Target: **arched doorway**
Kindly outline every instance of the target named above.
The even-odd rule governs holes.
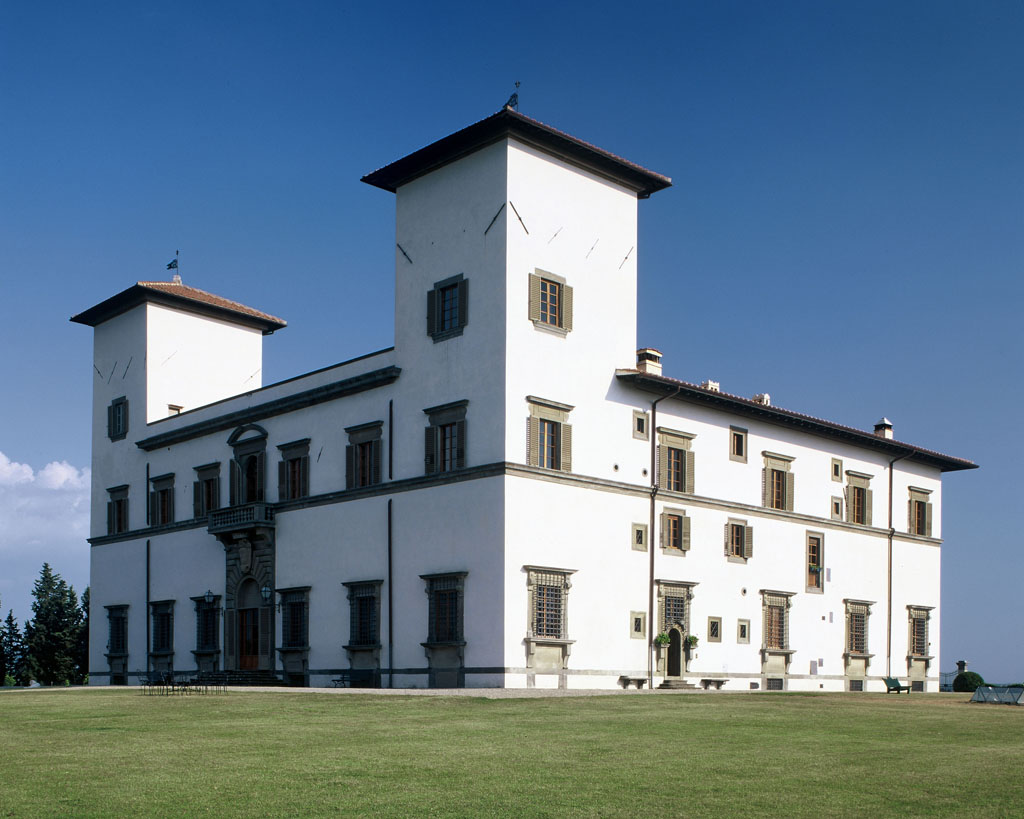
[[[683,666],[682,653],[682,636],[680,631],[676,628],[669,629],[669,639],[667,665],[667,672],[666,676],[673,677],[677,677],[681,676]]]

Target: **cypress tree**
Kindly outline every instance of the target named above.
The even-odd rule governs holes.
[[[77,647],[82,616],[75,590],[67,584],[59,574],[53,572],[48,563],[44,563],[33,590],[33,619],[26,624],[24,644],[31,675],[41,684],[50,685],[69,683],[76,679],[77,665]]]

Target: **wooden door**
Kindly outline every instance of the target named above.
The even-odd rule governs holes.
[[[677,677],[681,675],[682,665],[682,642],[681,635],[678,629],[673,628],[669,631],[670,639],[668,649],[667,676],[672,677]]]
[[[255,670],[259,667],[258,622],[258,609],[254,608],[238,610],[239,648],[239,667],[243,670]]]

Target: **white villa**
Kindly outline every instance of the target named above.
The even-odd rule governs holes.
[[[395,346],[265,387],[260,382],[263,337],[286,327],[280,318],[174,281],[139,282],[71,319],[94,328],[90,679],[93,684],[133,684],[150,671],[217,672],[239,681],[281,680],[292,685],[324,686],[337,678],[367,686],[609,688],[643,681],[733,689],[883,690],[886,675],[907,679],[915,690],[938,690],[942,474],[975,464],[896,440],[887,421],[865,432],[773,406],[767,394],[744,398],[663,375],[658,350],[637,347],[637,201],[671,185],[668,179],[507,108],[363,177],[396,197]]]

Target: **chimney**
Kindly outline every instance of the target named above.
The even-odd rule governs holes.
[[[706,380],[700,384],[701,388],[714,392],[720,392],[720,382],[708,380]]]
[[[771,406],[771,399],[770,394],[766,393],[761,393],[753,396],[752,400],[756,403],[760,404],[764,406]]]
[[[966,672],[968,664],[966,660],[960,660],[956,662],[957,668],[957,672],[961,674]]]
[[[661,362],[662,356],[661,352],[653,348],[642,348],[637,350],[637,368],[640,372],[660,376],[662,373],[662,366]]]
[[[886,418],[884,417],[874,424],[874,435],[887,439],[893,439],[893,424]]]

